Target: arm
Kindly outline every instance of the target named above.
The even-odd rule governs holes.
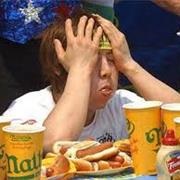
[[[95,34],[94,32],[93,40],[91,40],[94,21],[92,19],[88,21],[86,28],[85,25],[88,17],[83,16],[79,21],[78,30],[78,35],[74,36],[71,23],[71,20],[67,20],[65,26],[66,30],[67,44],[66,52],[62,47],[60,40],[55,40],[55,47],[57,55],[59,60],[68,70],[68,76],[64,91],[59,98],[55,107],[45,121],[44,125],[46,126],[44,146],[46,151],[50,151],[54,142],[61,139],[66,140],[74,140],[78,138],[83,128],[86,121],[89,99],[90,89],[91,73],[95,65],[96,65],[99,40],[101,36],[102,32],[101,27]],[[86,32],[84,36],[84,31]]]
[[[144,69],[138,64],[135,61],[131,56],[128,46],[127,42],[124,35],[109,21],[97,15],[96,16],[103,29],[107,35],[111,43],[114,59],[117,69],[127,77],[131,82],[140,94],[142,96],[147,100],[159,100],[165,102],[180,102],[180,94],[159,80],[154,77]]]
[[[163,8],[179,16],[180,16],[180,1],[178,0],[153,0],[151,1]]]

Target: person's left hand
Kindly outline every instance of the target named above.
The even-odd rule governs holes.
[[[112,52],[114,57],[115,64],[117,68],[120,72],[124,73],[124,70],[125,72],[127,68],[126,67],[131,63],[133,59],[132,59],[128,45],[125,37],[124,34],[119,31],[115,26],[115,25],[108,20],[96,14],[93,16],[95,16],[102,27],[109,40],[111,43],[112,48]]]
[[[73,30],[72,21],[71,19],[67,19],[65,23],[65,27],[67,42],[67,44],[66,51],[63,47],[60,41],[56,39],[55,38],[54,45],[55,43],[55,48],[59,62],[63,65],[66,70],[69,71],[74,68],[81,69],[87,69],[91,73],[94,69],[98,60],[98,54],[99,42],[102,35],[102,28],[99,26],[93,34],[94,21],[93,18],[89,18],[89,20],[86,16],[82,16],[79,20],[79,22],[77,28],[77,35],[74,34]]]

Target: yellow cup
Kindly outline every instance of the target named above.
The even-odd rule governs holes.
[[[139,175],[155,174],[156,172],[156,154],[160,147],[161,128],[160,123],[160,107],[162,103],[158,101],[144,101],[146,102],[130,103],[123,105],[124,110],[127,122],[127,126],[130,142],[130,146],[133,163],[134,169],[136,174]]]
[[[176,117],[175,119],[174,117],[175,128],[175,132],[176,136],[179,140],[180,143],[180,117]]]
[[[43,136],[45,128],[46,127],[41,127],[33,125],[19,125],[15,126],[7,126],[3,127],[3,129],[5,136],[5,148],[6,152],[7,168],[7,176],[8,180],[14,179],[21,180],[19,179],[26,180],[39,180],[40,178],[41,168],[41,164],[43,148]]]
[[[6,178],[6,163],[5,152],[5,148],[4,135],[2,129],[3,127],[8,125],[9,123],[10,125],[10,120],[8,118],[1,116],[0,117],[0,180],[5,180]]]
[[[169,103],[167,104],[163,104],[161,107],[161,111],[162,127],[162,133],[163,137],[164,135],[168,128],[169,129],[173,129],[175,132],[175,124],[173,120],[175,118],[180,116],[180,103]]]

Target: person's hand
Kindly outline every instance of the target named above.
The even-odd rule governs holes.
[[[97,28],[96,32],[93,33],[94,20],[92,18],[88,19],[86,16],[82,16],[79,21],[77,29],[77,35],[75,36],[73,32],[72,25],[72,21],[68,18],[65,23],[65,27],[67,42],[67,46],[66,50],[64,50],[60,41],[56,39],[54,41],[56,52],[60,63],[64,66],[67,71],[74,67],[82,68],[86,68],[91,71],[95,68],[94,67],[97,61],[98,57],[98,52],[99,42],[102,35],[102,28],[100,27]]]
[[[128,45],[125,37],[124,34],[119,31],[109,20],[105,19],[102,17],[96,14],[93,16],[95,16],[102,27],[110,42],[112,47],[112,51],[115,63],[115,64],[117,68],[120,72],[124,73],[129,65],[132,61],[132,59]]]

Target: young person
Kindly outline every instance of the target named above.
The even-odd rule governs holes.
[[[58,140],[79,140],[91,137],[100,142],[111,141],[127,137],[125,118],[122,109],[122,105],[129,102],[149,100],[160,100],[166,102],[171,102],[180,101],[180,95],[172,89],[153,77],[134,61],[130,54],[126,40],[124,36],[112,23],[97,15],[93,16],[79,10],[73,14],[71,18],[65,21],[61,18],[54,22],[43,34],[40,51],[42,66],[44,73],[51,86],[36,92],[31,92],[15,100],[9,108],[4,114],[15,118],[19,118],[21,123],[29,119],[34,119],[38,122],[46,127],[44,142],[44,151],[50,151],[54,142]],[[124,90],[117,90],[119,72],[125,74],[144,98],[138,96],[130,91]],[[104,33],[106,34],[112,45],[103,46]],[[17,120],[11,123],[18,123]]]

